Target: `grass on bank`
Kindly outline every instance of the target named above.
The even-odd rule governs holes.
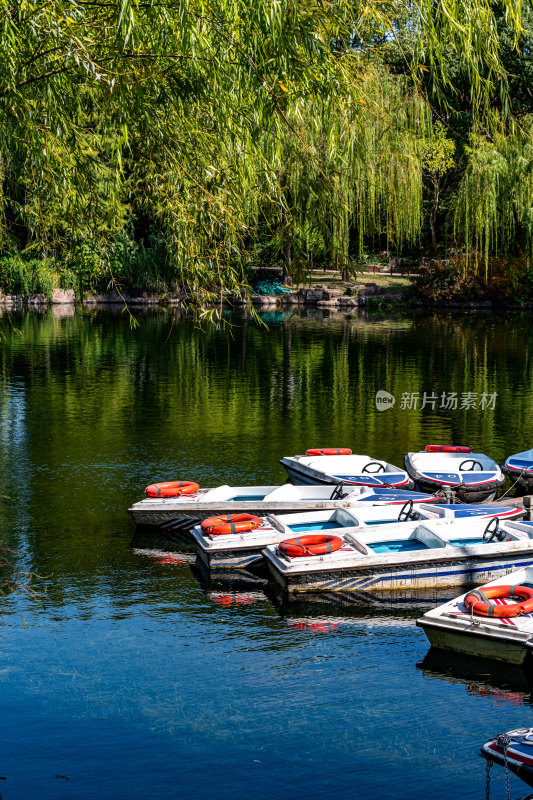
[[[317,287],[326,284],[329,288],[338,289],[345,291],[347,287],[357,284],[373,283],[384,289],[384,293],[392,295],[402,294],[410,290],[418,279],[416,275],[408,276],[380,273],[366,272],[358,272],[356,276],[348,281],[344,281],[340,278],[339,273],[332,270],[313,270],[307,282],[295,285],[295,289],[305,287]]]

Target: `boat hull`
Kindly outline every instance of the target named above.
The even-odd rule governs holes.
[[[521,642],[509,642],[496,635],[486,631],[477,631],[474,625],[463,631],[456,629],[439,621],[429,621],[422,618],[415,623],[423,629],[432,647],[442,650],[519,665],[524,663],[530,652],[530,646]]]
[[[326,510],[349,507],[346,502],[330,500],[309,502],[299,501],[296,507],[294,502],[284,502],[260,503],[247,501],[241,502],[227,501],[215,503],[204,504],[200,507],[191,505],[178,508],[169,505],[158,508],[148,507],[142,508],[142,501],[128,509],[137,527],[147,527],[172,532],[177,535],[181,535],[184,541],[193,542],[193,537],[189,533],[192,528],[198,525],[206,518],[220,515],[245,513],[264,516],[271,514],[283,514],[301,512]]]
[[[457,499],[464,503],[478,503],[489,502],[494,499],[497,490],[501,484],[495,482],[482,488],[465,486],[465,485],[451,487]],[[417,478],[416,486],[419,491],[433,494],[449,488],[442,483],[421,478]]]
[[[257,566],[263,563],[263,557],[262,552],[264,545],[256,547],[249,547],[241,550],[211,551],[198,547],[196,551],[198,558],[207,569],[215,571],[218,570],[234,570],[247,569],[253,565]]]
[[[427,562],[391,565],[385,567],[357,566],[319,571],[295,573],[285,573],[279,569],[274,558],[267,554],[268,566],[272,576],[289,593],[308,592],[342,592],[349,591],[374,592],[378,591],[397,592],[437,587],[448,588],[460,587],[465,589],[473,585],[480,585],[500,577],[514,570],[533,565],[533,549],[528,548],[523,551],[515,551],[511,554],[494,558],[466,557],[453,561],[443,559]]]
[[[502,472],[508,476],[514,485],[517,495],[522,495],[533,494],[533,475],[524,475],[521,477],[517,477],[521,474],[515,470],[502,465]]]
[[[518,495],[523,494],[533,494],[533,450],[527,450],[510,456],[506,459],[505,463],[501,465],[501,470],[512,481],[512,488],[515,488]]]

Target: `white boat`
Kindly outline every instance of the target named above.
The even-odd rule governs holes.
[[[285,484],[276,486],[243,486],[239,487],[224,485],[214,488],[200,488],[195,494],[169,498],[157,497],[148,497],[132,505],[128,510],[137,526],[156,528],[163,532],[172,532],[174,538],[178,538],[207,517],[231,513],[248,513],[261,515],[350,507],[362,504],[370,505],[388,503],[402,505],[410,498],[416,504],[440,499],[424,493],[397,491],[389,489],[338,485],[318,485],[298,486]],[[193,541],[186,534],[183,541]]]
[[[287,542],[267,547],[264,553],[271,575],[288,592],[349,591],[403,591],[407,589],[418,590],[427,587],[448,587],[478,584],[525,564],[533,564],[533,528],[531,524],[511,521],[512,517],[520,513],[516,508],[495,507],[507,515],[507,519],[470,516],[466,518],[451,518],[368,527],[339,536],[338,550],[321,555],[287,556]]]
[[[270,515],[261,518],[260,527],[240,533],[228,533],[224,535],[211,535],[200,526],[194,527],[191,532],[195,542],[199,559],[210,569],[226,569],[245,568],[263,561],[262,551],[268,546],[296,536],[325,532],[340,535],[359,532],[360,528],[401,522],[411,522],[411,527],[417,520],[440,519],[480,515],[485,516],[515,516],[521,512],[511,509],[501,509],[497,507],[481,506],[418,504],[415,509],[413,501],[409,500],[401,506],[393,505],[370,506],[280,515]]]
[[[518,494],[529,494],[533,493],[533,450],[526,450],[508,457],[501,468],[504,474],[508,476],[514,485]]]
[[[476,606],[466,605],[465,601],[474,589],[425,613],[416,623],[423,629],[432,647],[459,653],[518,664],[524,663],[533,647],[533,613],[522,613],[517,616],[481,616],[475,612]],[[533,563],[527,550],[520,550],[520,544],[513,542],[508,544],[515,549],[514,570],[509,559],[502,563],[503,570],[492,576],[490,581],[474,591],[491,594],[490,589],[503,586],[516,588],[523,586],[530,589],[533,585]],[[515,604],[514,597],[503,597],[491,601],[501,615],[501,607],[505,608]],[[509,529],[525,530],[529,528],[533,537],[533,523],[511,522],[505,524]]]
[[[505,481],[505,477],[497,463],[483,453],[471,453],[470,448],[449,446],[429,445],[425,451],[407,453],[405,460],[405,467],[419,490],[433,493],[448,489],[453,492],[460,501],[468,503],[479,503],[493,499],[497,490]]]
[[[339,484],[400,489],[413,489],[414,485],[405,471],[394,465],[367,455],[350,454],[346,455],[313,455],[311,450],[305,454],[282,458],[280,462],[288,474],[291,481],[296,484]]]

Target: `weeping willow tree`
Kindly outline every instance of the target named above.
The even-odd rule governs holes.
[[[269,184],[262,189],[265,197],[275,197],[278,186],[277,204],[269,209],[267,216],[273,229],[284,229],[284,237],[292,242],[294,260],[309,267],[317,255],[341,270],[346,270],[352,243],[362,252],[365,239],[384,236],[390,246],[399,248],[417,242],[422,226],[422,145],[432,133],[432,119],[429,107],[418,94],[410,90],[404,79],[390,77],[385,70],[367,68],[357,84],[357,91],[342,97],[305,98],[292,109],[289,116],[290,130],[280,131],[279,138],[266,137],[261,149],[267,157]]]
[[[367,78],[373,57],[379,59],[380,43],[396,36],[396,17],[403,4],[373,0],[365,4],[343,0],[333,4],[304,0],[193,0],[161,1],[101,0],[0,0],[2,43],[0,55],[0,151],[3,183],[1,235],[44,253],[72,248],[79,241],[96,240],[105,247],[135,208],[149,214],[164,229],[177,276],[198,299],[244,284],[243,247],[247,233],[267,208],[278,208],[309,249],[313,237],[328,249],[335,264],[345,264],[351,227],[361,241],[366,232],[382,230],[394,243],[412,239],[420,228],[416,199],[420,192],[420,174],[408,133],[427,122],[419,100],[398,106],[398,88]],[[451,85],[450,58],[468,77],[473,108],[482,111],[497,87],[504,103],[507,77],[500,59],[492,6],[488,0],[414,0],[412,29],[415,46],[405,58],[413,87],[429,79],[435,96]],[[512,35],[520,34],[520,0],[501,0]],[[309,202],[301,200],[309,185]]]
[[[467,152],[468,164],[459,188],[455,220],[456,235],[463,238],[469,255],[473,255],[472,261],[476,272],[481,255],[488,278],[489,254],[513,254],[522,251],[529,254],[533,253],[533,119],[523,120],[521,125],[507,126],[498,118],[493,124],[491,133],[474,133]]]

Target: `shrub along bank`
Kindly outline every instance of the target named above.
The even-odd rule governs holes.
[[[15,251],[0,255],[0,292],[4,295],[16,295],[26,298],[32,295],[44,295],[50,300],[55,289],[74,289],[76,299],[81,300],[87,293],[96,294],[106,293],[114,287],[125,286],[157,293],[163,293],[176,290],[177,286],[175,278],[169,267],[166,247],[162,238],[154,235],[149,237],[147,241],[135,242],[123,235],[111,247],[105,248],[84,244],[77,247],[63,257],[37,257]]]
[[[417,259],[408,276],[399,275],[399,259],[390,259],[390,273],[384,273],[385,263],[370,264],[379,271],[371,272],[368,264],[354,266],[348,281],[342,281],[336,271],[315,269],[302,276],[298,283],[289,278],[285,287],[278,281],[281,292],[263,292],[257,278],[260,273],[249,267],[247,277],[251,290],[224,294],[224,305],[241,307],[249,302],[259,307],[304,305],[308,306],[349,308],[360,305],[445,306],[533,306],[533,270],[527,257],[491,259],[488,268],[473,266],[463,253],[450,259],[436,260]],[[155,236],[138,243],[123,237],[107,250],[83,244],[63,258],[36,258],[29,254],[13,252],[0,255],[0,301],[57,302],[107,300],[112,302],[135,301],[147,302],[169,298],[188,304],[189,293],[179,282],[170,266],[164,240]]]

